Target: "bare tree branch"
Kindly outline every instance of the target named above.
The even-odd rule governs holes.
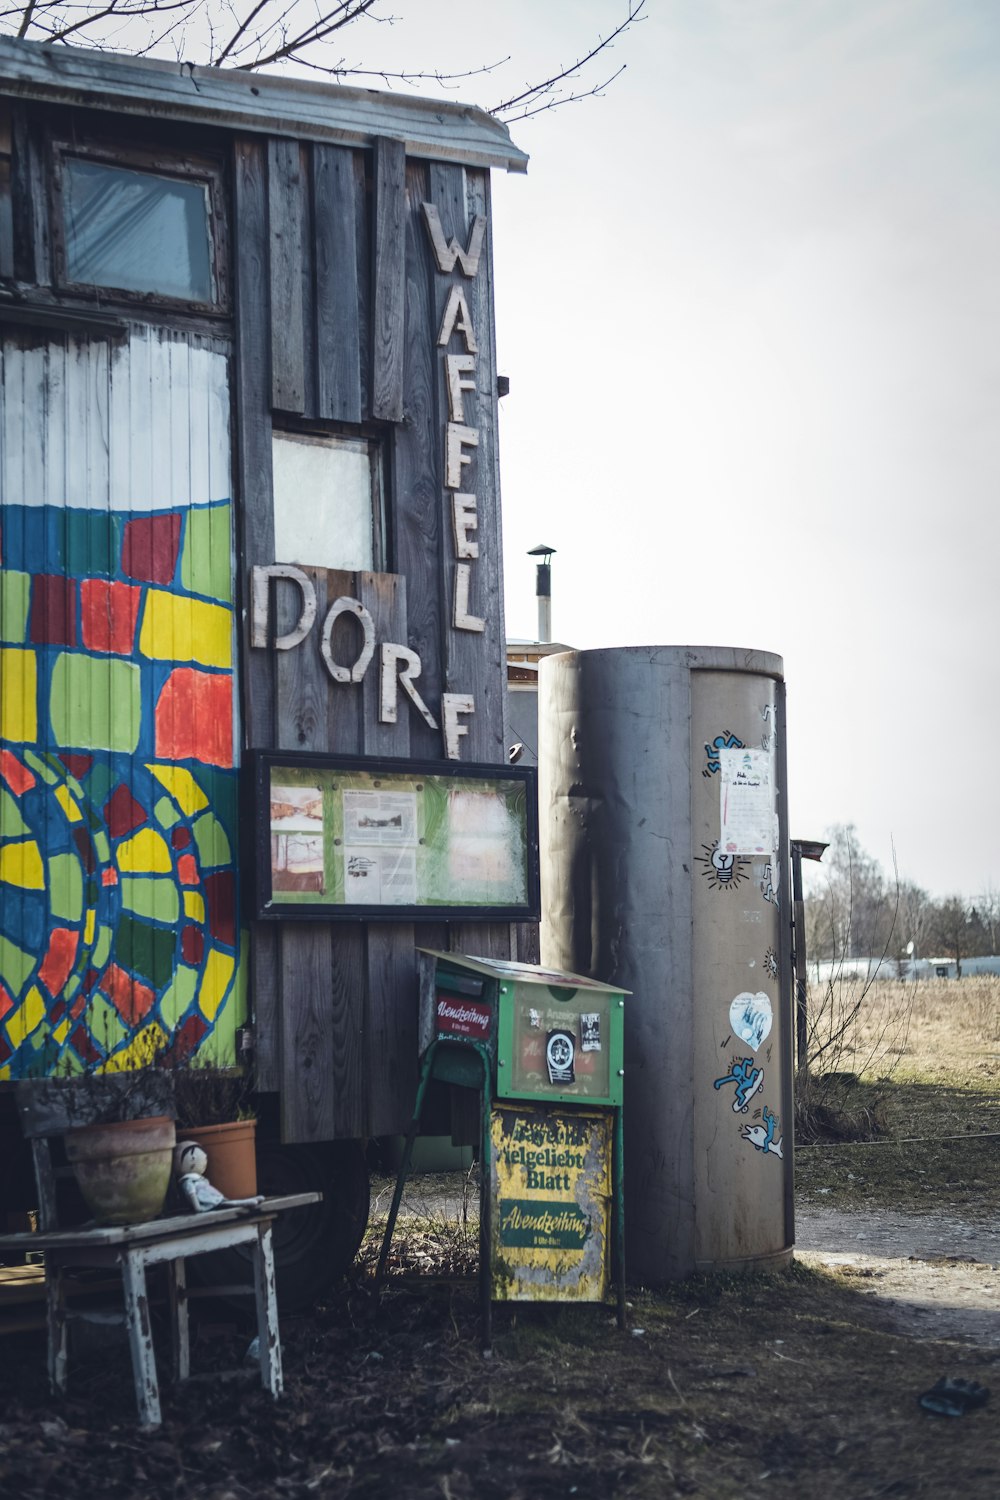
[[[324,55],[332,36],[362,19],[389,25],[402,18],[379,12],[386,0],[244,0],[245,8],[236,0],[21,0],[0,9],[0,32],[53,45],[71,40],[104,50],[128,52],[147,57],[170,37],[178,58],[204,66],[229,65],[243,71],[261,70],[292,61],[337,81],[355,78],[379,78],[386,86],[432,82],[441,89],[454,88],[460,81],[496,72],[511,61],[510,57],[450,72],[430,67],[383,69]],[[511,120],[523,120],[541,112],[602,94],[621,75],[624,65],[593,86],[567,87],[581,78],[584,70],[644,16],[646,0],[625,0],[626,13],[621,22],[568,64],[495,104],[490,113]]]

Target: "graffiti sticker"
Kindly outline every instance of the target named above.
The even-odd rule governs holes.
[[[773,947],[768,947],[763,960],[763,967],[767,975],[773,979],[777,979],[779,974],[779,962],[778,957]]]
[[[741,1138],[750,1142],[756,1150],[775,1155],[783,1159],[782,1143],[783,1137],[774,1138],[780,1121],[765,1105],[763,1111],[763,1124],[751,1125],[744,1125],[741,1130]]]
[[[574,1062],[575,1058],[575,1038],[571,1032],[561,1029],[550,1031],[547,1036],[546,1060],[550,1084],[572,1084],[575,1080]]]
[[[702,773],[705,778],[717,774],[720,770],[720,762],[719,751],[724,749],[745,748],[744,742],[727,729],[721,735],[717,735],[713,741],[704,745],[707,763]]]
[[[720,849],[717,840],[709,844],[702,844],[703,853],[695,858],[703,866],[702,873],[708,881],[710,889],[735,889],[745,880],[749,878],[747,866],[751,863],[738,855],[730,854]]]
[[[772,1030],[772,1009],[770,999],[765,992],[740,992],[730,1004],[729,1020],[733,1033],[756,1052]]]
[[[762,1068],[755,1067],[753,1057],[733,1058],[729,1073],[714,1081],[714,1088],[718,1090],[731,1083],[735,1084],[735,1092],[732,1103],[733,1113],[747,1113],[750,1102],[764,1086],[764,1072]]]

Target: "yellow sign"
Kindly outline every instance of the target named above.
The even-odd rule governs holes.
[[[608,1289],[612,1138],[612,1111],[557,1110],[543,1105],[497,1103],[491,1113],[493,1185],[491,1262],[492,1292],[494,1300],[605,1300]]]

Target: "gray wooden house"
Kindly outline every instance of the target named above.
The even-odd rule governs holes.
[[[399,1132],[409,1116],[416,1074],[416,943],[503,957],[513,952],[510,921],[397,919],[260,920],[253,888],[253,751],[504,766],[507,750],[489,170],[526,168],[505,127],[478,109],[391,94],[0,40],[0,1079],[133,1064],[164,1039],[218,1064],[252,1056],[265,1126],[285,1185],[327,1185],[358,1163],[335,1144]]]

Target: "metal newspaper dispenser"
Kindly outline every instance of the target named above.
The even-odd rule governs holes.
[[[619,1327],[625,1327],[622,1117],[624,992],[589,978],[512,961],[419,950],[421,1078],[384,1237],[376,1279],[380,1286],[430,1079],[480,1090],[480,1293],[484,1349],[490,1347],[492,1301],[569,1300],[606,1301],[614,1262]]]

